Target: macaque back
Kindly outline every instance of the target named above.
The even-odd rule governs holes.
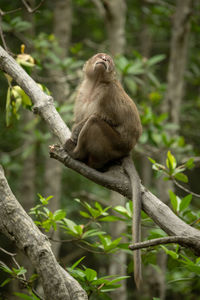
[[[79,88],[75,104],[75,122],[72,131],[71,142],[65,145],[66,149],[73,158],[83,161],[90,166],[97,169],[104,167],[108,163],[116,160],[128,155],[135,145],[141,133],[142,129],[138,112],[136,107],[133,101],[126,93],[119,82],[115,77],[114,63],[111,57],[103,53],[99,53],[87,61],[84,67],[84,79]]]

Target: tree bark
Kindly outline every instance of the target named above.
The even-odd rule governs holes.
[[[16,243],[17,247],[26,253],[41,279],[45,297],[45,299],[70,300],[78,300],[88,299],[86,293],[80,286],[77,281],[70,276],[57,262],[54,256],[49,242],[46,236],[41,233],[32,220],[26,213],[18,202],[10,189],[1,166],[0,167],[0,231],[6,235],[10,239]]]
[[[180,108],[183,96],[184,88],[184,73],[186,68],[187,56],[190,28],[190,19],[193,0],[176,0],[176,9],[175,13],[173,17],[172,30],[172,36],[170,46],[170,55],[168,72],[167,77],[167,89],[163,106],[163,110],[168,112],[171,120],[174,124],[179,124],[180,114]]]
[[[105,10],[103,14],[103,15],[105,19],[106,28],[108,39],[109,49],[112,55],[120,54],[124,52],[125,43],[125,32],[126,10],[126,1],[122,0],[102,0],[104,9]]]
[[[170,46],[170,54],[168,71],[167,76],[167,89],[164,101],[163,103],[162,112],[169,114],[169,120],[175,124],[179,125],[181,102],[182,103],[184,91],[184,73],[186,68],[187,56],[187,52],[189,39],[190,27],[190,18],[192,6],[192,0],[176,0],[176,6],[175,13],[173,17],[172,30],[172,36]],[[164,300],[166,292],[164,281],[165,283],[165,275],[164,273],[166,269],[164,265],[164,260],[166,263],[166,254],[162,251],[159,256],[158,263],[161,269],[161,276],[159,276],[160,286],[160,296],[161,300]],[[163,201],[167,204],[169,203],[169,197],[168,193],[169,189],[174,190],[172,182],[164,182],[162,178],[157,180],[158,195],[162,197]],[[158,161],[162,164],[166,157],[166,153],[162,153],[159,158]]]

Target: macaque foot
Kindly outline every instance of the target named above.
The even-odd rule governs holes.
[[[75,148],[76,146],[76,144],[71,140],[73,139],[69,139],[65,142],[64,147],[64,149],[67,153],[71,154]]]

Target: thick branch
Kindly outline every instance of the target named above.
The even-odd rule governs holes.
[[[154,221],[157,224],[168,234],[174,236],[180,236],[184,239],[188,238],[188,243],[185,241],[184,245],[188,247],[193,249],[194,252],[200,254],[200,232],[194,228],[193,228],[184,222],[174,214],[168,206],[162,202],[154,195],[150,191],[146,190],[141,184],[142,196],[142,208]],[[119,193],[130,199],[131,197],[131,187],[129,181],[121,166],[115,166],[105,173],[99,172],[89,167],[83,163],[77,161],[72,159],[60,146],[57,145],[50,148],[50,156],[62,162],[66,166],[76,171],[82,175],[95,182]]]
[[[66,140],[66,139],[70,137],[70,132],[68,128],[61,118],[54,106],[52,97],[51,97],[44,93],[34,80],[28,75],[4,49],[0,45],[0,69],[9,74],[26,93],[31,99],[34,106],[33,108],[34,112],[40,114],[42,118],[43,118],[50,128],[52,132],[59,140],[63,144]]]
[[[61,142],[62,143],[69,137],[70,131],[60,117],[53,105],[52,101],[49,101],[49,97],[41,91],[37,85],[15,61],[0,46],[0,68],[5,71],[16,80],[16,81],[31,98],[38,112],[41,116],[49,125],[50,129],[56,134]],[[169,235],[180,236],[193,238],[195,242],[192,247],[195,252],[200,252],[200,232],[187,224],[180,219],[172,212],[170,208],[149,191],[142,186],[142,205],[145,212]],[[116,191],[129,198],[131,198],[131,189],[129,181],[122,170],[119,166],[115,166],[105,173],[99,172],[90,168],[84,164],[74,160],[67,155],[61,147],[56,146],[51,148],[50,152],[51,156],[57,159],[64,164],[97,183]]]
[[[7,237],[16,242],[17,246],[26,253],[34,267],[35,267],[42,281],[43,286],[46,299],[55,299],[66,300],[81,299],[79,300],[88,299],[84,291],[80,286],[65,270],[60,267],[55,258],[51,249],[51,246],[46,236],[42,234],[32,220],[26,213],[18,202],[10,189],[1,166],[0,167],[0,231],[4,233]]]

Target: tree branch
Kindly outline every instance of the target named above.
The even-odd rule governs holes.
[[[33,13],[38,9],[39,9],[44,2],[46,0],[41,0],[41,1],[35,8],[31,8],[30,5],[25,1],[27,0],[21,0],[24,5],[26,9],[29,13]]]
[[[129,249],[134,250],[156,246],[162,244],[176,243],[182,245],[180,246],[185,246],[189,247],[190,244],[193,245],[193,241],[190,237],[176,236],[171,236],[169,237],[158,238],[150,240],[149,240],[139,243],[134,244],[129,246]]]
[[[8,73],[29,96],[34,104],[34,112],[38,113],[48,124],[50,129],[58,138],[62,145],[68,137],[71,135],[69,130],[59,115],[54,106],[51,97],[47,96],[38,86],[16,62],[15,60],[10,57],[2,47],[0,47],[0,69]],[[193,240],[192,247],[193,251],[200,254],[200,232],[196,229],[191,227],[175,215],[170,208],[149,191],[142,186],[141,185],[142,195],[142,208],[154,221],[161,228],[169,235],[178,236],[189,237]],[[55,146],[50,148],[50,155],[61,162],[65,165],[97,183],[120,193],[126,197],[131,198],[131,188],[129,180],[123,171],[123,168],[119,166],[114,166],[106,172],[102,173],[90,168],[86,165],[80,162],[74,160],[59,146]],[[187,246],[191,248],[191,244]]]
[[[45,296],[46,299],[70,300],[75,299],[80,300],[87,299],[87,296],[85,292],[80,286],[77,281],[68,274],[57,262],[51,249],[51,246],[46,236],[42,234],[32,220],[26,213],[18,202],[10,189],[1,166],[0,167],[0,231],[17,244],[18,248],[25,252],[39,275],[42,282]]]

